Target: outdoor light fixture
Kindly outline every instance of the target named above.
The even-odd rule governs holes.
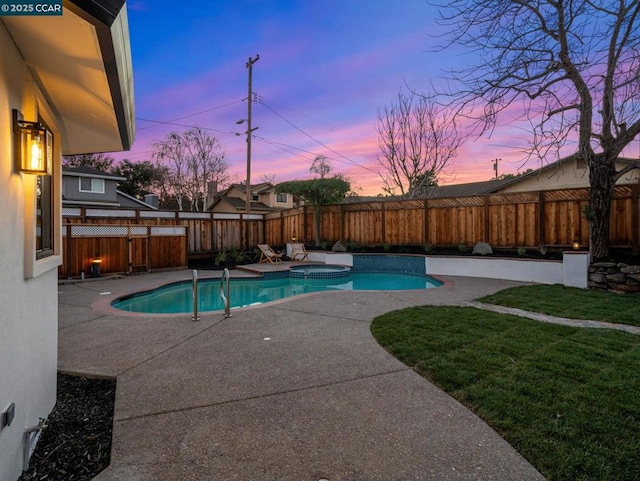
[[[26,121],[22,119],[22,114],[17,110],[13,108],[13,122],[15,141],[14,140],[17,171],[24,173],[39,175],[46,175],[50,173],[49,171],[51,162],[52,135],[41,122]]]
[[[295,232],[292,236],[292,241],[295,242],[296,242],[296,236]]]
[[[91,272],[91,277],[95,278],[100,277],[100,268],[102,261],[100,258],[94,258],[92,261],[90,274]]]
[[[579,250],[581,246],[579,241],[575,240],[577,241],[573,241],[572,246],[574,250]]]

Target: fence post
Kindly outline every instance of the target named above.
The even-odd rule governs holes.
[[[72,227],[69,223],[65,226],[66,230],[66,238],[67,242],[66,249],[66,272],[68,278],[72,277],[72,269],[71,262],[73,258],[72,256],[73,252],[72,243]]]
[[[345,235],[345,219],[344,204],[340,204],[340,235],[339,237],[342,242],[346,242]]]
[[[302,217],[302,221],[303,235],[304,242],[308,242],[308,236],[307,221],[306,216],[307,218],[307,207],[305,204],[303,207]]]
[[[386,244],[386,210],[385,201],[381,201],[381,238],[382,244]]]
[[[423,223],[424,229],[423,242],[423,246],[428,244],[429,243],[430,243],[428,235],[429,230],[428,211],[428,200],[426,197],[424,200],[424,218]]]
[[[490,235],[490,225],[491,227],[490,218],[490,195],[488,194],[484,196],[484,224],[483,241],[489,244],[491,236]]]
[[[284,211],[280,211],[279,222],[280,220],[280,243],[282,244],[286,244],[285,240],[284,231]],[[275,244],[280,244],[276,242]],[[266,228],[265,231],[266,233]],[[304,238],[303,241],[304,243]]]
[[[545,195],[544,191],[538,191],[538,222],[539,230],[538,228],[539,236],[539,245],[543,246],[546,245],[546,224],[545,201]]]
[[[634,184],[631,188],[632,214],[632,255],[638,255],[640,245],[640,185]]]

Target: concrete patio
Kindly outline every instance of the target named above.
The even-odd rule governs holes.
[[[117,377],[117,386],[111,466],[94,479],[98,481],[203,480],[299,481],[380,480],[451,480],[533,481],[545,479],[495,432],[463,406],[391,356],[377,344],[370,332],[371,320],[382,313],[414,305],[457,305],[517,284],[510,281],[458,277],[440,278],[447,283],[442,287],[418,291],[354,292],[327,292],[299,296],[256,307],[232,310],[233,316],[225,320],[221,313],[204,314],[199,322],[193,322],[190,315],[147,315],[127,313],[110,308],[110,301],[124,294],[191,277],[191,271],[175,271],[59,285],[59,369],[66,372]],[[200,277],[217,276],[221,273],[200,271]],[[232,270],[232,277],[248,274]]]

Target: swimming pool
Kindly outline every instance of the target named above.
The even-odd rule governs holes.
[[[396,273],[352,272],[345,277],[300,278],[288,276],[286,273],[278,277],[251,279],[230,279],[230,304],[232,308],[251,306],[306,293],[336,290],[403,290],[424,289],[440,286],[440,282],[428,276]],[[171,313],[193,313],[192,281],[185,282],[170,284],[151,291],[143,292],[117,299],[112,302],[112,306],[119,309],[134,312],[166,314]],[[198,311],[203,312],[224,310],[224,305],[219,293],[220,279],[205,279],[198,282]]]

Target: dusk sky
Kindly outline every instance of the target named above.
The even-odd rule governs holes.
[[[324,0],[302,1],[218,0],[214,2],[184,1],[128,0],[128,10],[134,73],[137,138],[130,152],[114,154],[115,159],[151,160],[150,142],[163,140],[168,132],[196,126],[209,130],[221,143],[234,180],[241,183],[246,177],[246,136],[234,134],[246,131],[236,121],[247,117],[247,59],[260,56],[253,69],[253,90],[260,100],[253,104],[253,127],[257,127],[252,144],[252,183],[258,183],[264,175],[275,176],[277,181],[310,178],[309,168],[316,155],[326,155],[335,171],[346,175],[361,195],[375,195],[382,192],[375,125],[378,111],[396,100],[400,88],[428,93],[431,83],[439,83],[446,69],[468,63],[466,57],[453,49],[437,53],[437,12],[422,0]],[[491,179],[494,175],[492,159],[500,157],[499,174],[540,167],[539,162],[522,163],[530,134],[514,125],[497,129],[491,137],[465,143],[453,164],[440,180],[440,185]]]

